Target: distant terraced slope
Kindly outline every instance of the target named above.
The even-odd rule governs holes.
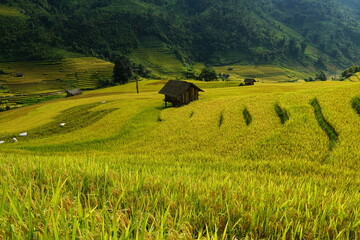
[[[254,78],[259,81],[264,82],[289,82],[296,81],[304,79],[305,75],[295,71],[289,69],[268,65],[232,65],[230,66],[214,67],[217,72],[230,75],[230,79],[237,80],[242,80],[246,78]]]
[[[2,86],[0,89],[0,103],[7,106],[13,107],[26,105],[25,97],[34,101],[38,98],[49,93],[54,93],[68,89],[76,88],[87,89],[94,89],[98,87],[98,81],[101,79],[112,79],[113,64],[96,58],[88,57],[82,57],[80,58],[70,58],[58,60],[40,61],[8,62],[0,62],[0,69],[7,74],[0,75],[0,82]],[[15,77],[19,73],[23,74],[23,77]]]

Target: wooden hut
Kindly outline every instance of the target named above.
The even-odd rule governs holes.
[[[253,79],[248,78],[244,80],[245,85],[255,85],[253,84],[257,81],[254,79]]]
[[[205,92],[194,84],[184,81],[173,80],[169,80],[165,85],[159,92],[159,94],[163,94],[165,95],[165,99],[164,99],[166,107],[168,102],[172,103],[173,106],[180,106],[185,105],[191,102],[199,99],[199,92]]]
[[[82,90],[80,89],[73,89],[71,90],[67,90],[65,91],[67,95],[67,97],[71,97],[73,96],[80,95],[82,94]]]

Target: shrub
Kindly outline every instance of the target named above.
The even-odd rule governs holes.
[[[347,78],[351,77],[353,75],[358,72],[360,72],[360,66],[353,66],[345,70],[344,71],[341,75],[342,77]]]
[[[360,115],[360,99],[359,97],[355,97],[354,99],[353,97],[351,104],[352,102],[352,106],[355,111]]]
[[[215,70],[211,68],[207,68],[207,67],[203,69],[198,78],[199,80],[206,81],[213,81],[218,79],[218,78],[217,74]]]
[[[327,120],[323,114],[322,111],[321,107],[317,99],[315,97],[310,103],[312,106],[313,107],[315,116],[320,126],[327,135],[330,141],[330,150],[332,150],[336,144],[337,143],[339,134],[338,134],[334,128]]]
[[[315,81],[315,79],[311,77],[303,79],[306,81],[304,82],[310,82]]]
[[[197,79],[198,77],[193,69],[190,68],[183,72],[185,78],[188,79]]]
[[[279,104],[275,104],[275,110],[280,120],[281,124],[283,124],[287,121],[289,120],[289,116],[287,110],[283,108],[280,107]]]
[[[113,86],[115,85],[113,81],[110,79],[99,79],[97,83],[98,88],[103,88]]]
[[[318,73],[317,73],[315,78],[316,80],[325,81],[327,80],[327,74],[326,76],[325,72],[321,71]]]

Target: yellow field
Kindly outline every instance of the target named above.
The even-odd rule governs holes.
[[[350,81],[356,82],[360,81],[360,73],[355,73],[354,75],[347,79]]]
[[[3,238],[92,239],[360,239],[360,127],[360,115],[352,108],[351,100],[360,96],[360,84],[356,82],[258,83],[254,86],[236,87],[238,82],[193,82],[206,91],[200,95],[200,100],[179,108],[164,108],[161,95],[157,93],[166,81],[140,81],[140,94],[135,94],[135,83],[88,92],[78,97],[62,99],[0,113],[0,140],[7,141],[0,145],[0,183],[3,190],[0,196],[0,234]],[[316,98],[321,108],[321,115],[339,135],[333,146],[310,102]],[[274,108],[276,104],[288,113],[289,120],[282,124]],[[253,121],[247,126],[242,112],[246,107]],[[28,137],[19,137],[21,132],[28,132]],[[11,143],[11,137],[17,137],[18,143]],[[62,129],[60,122],[68,123]]]

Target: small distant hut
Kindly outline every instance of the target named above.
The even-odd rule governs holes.
[[[15,74],[17,75],[14,76],[19,77],[23,77],[24,75],[24,73],[19,73],[21,72]]]
[[[67,97],[71,97],[73,96],[80,95],[82,94],[82,90],[80,89],[73,89],[71,90],[67,90],[65,91],[67,95]]]
[[[191,102],[199,99],[199,92],[205,92],[194,84],[185,81],[173,80],[169,80],[165,85],[159,92],[159,94],[163,94],[165,95],[165,99],[164,99],[166,107],[168,102],[172,103],[173,106],[180,106],[185,105]]]
[[[229,71],[233,71],[235,69],[233,67],[229,67],[228,70]]]
[[[255,85],[253,84],[257,81],[254,79],[253,79],[248,78],[244,80],[245,85]]]

